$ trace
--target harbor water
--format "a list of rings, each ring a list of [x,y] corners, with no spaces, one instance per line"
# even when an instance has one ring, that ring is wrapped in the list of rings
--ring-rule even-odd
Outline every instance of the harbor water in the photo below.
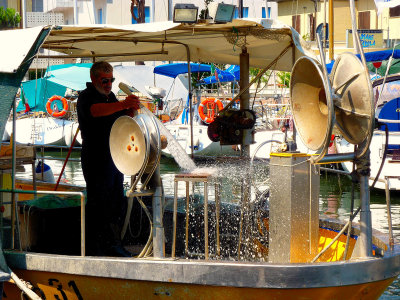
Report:
[[[321,176],[320,199],[320,215],[324,215],[330,218],[335,218],[343,220],[349,220],[351,205],[351,179],[346,176],[329,173],[322,171]],[[239,166],[231,163],[215,162],[202,162],[197,164],[205,170],[213,172],[219,168],[224,168],[222,172],[225,180],[232,179],[229,183],[231,190],[226,193],[225,197],[220,198],[224,201],[238,201],[240,198],[240,187],[235,176],[244,170]],[[384,191],[371,190],[371,212],[373,228],[381,231],[387,233],[389,228],[386,215],[386,203]],[[163,157],[160,166],[164,189],[166,195],[173,196],[174,180],[174,175],[181,172],[180,168],[173,159],[168,159]],[[79,160],[80,152],[72,152],[71,159],[66,165],[62,180],[65,182],[78,185],[85,185]],[[392,222],[395,239],[395,243],[398,243],[400,238],[400,193],[391,192],[391,200]],[[57,180],[59,174],[62,168],[67,151],[61,151],[53,152],[45,151],[45,163],[50,166]],[[268,185],[268,179],[260,175],[267,173],[262,170],[267,167],[265,163],[261,163],[246,171],[250,173],[250,178],[251,184],[261,191]],[[397,278],[386,290],[380,299],[400,299],[400,278]],[[29,165],[25,165],[25,173],[19,173],[18,176],[22,176],[28,178],[32,176],[32,172]],[[354,208],[356,209],[359,205],[359,193],[356,187]],[[180,192],[183,196],[185,188],[182,183],[182,189]],[[126,184],[130,183],[130,178],[126,177]],[[61,160],[51,160],[58,157]],[[223,189],[226,182],[223,182]],[[357,223],[358,217],[355,218]]]

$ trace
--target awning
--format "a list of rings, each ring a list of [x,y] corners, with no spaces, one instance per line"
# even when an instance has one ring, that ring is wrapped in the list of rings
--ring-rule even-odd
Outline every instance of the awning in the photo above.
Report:
[[[285,49],[290,48],[278,61],[274,69],[284,71],[291,71],[292,66],[299,57],[306,55],[315,57],[308,44],[290,27],[278,21],[269,19],[235,19],[231,23],[221,24],[178,24],[171,21],[121,26],[100,25],[84,26],[70,26],[54,27],[43,45],[44,48],[63,53],[70,57],[95,57],[97,61],[102,60],[113,62],[141,60],[142,61],[187,61],[190,52],[189,60],[193,62],[204,62],[239,65],[239,56],[244,47],[249,54],[251,67],[264,68],[280,55]]]
[[[33,46],[34,46],[37,39],[42,39],[41,34],[43,30],[43,27],[35,27],[27,29],[19,30],[18,29],[12,30],[2,30],[0,33],[1,39],[3,42],[0,48],[0,73],[13,73],[17,70],[24,60],[33,58],[26,57]],[[42,42],[40,40],[39,44]]]

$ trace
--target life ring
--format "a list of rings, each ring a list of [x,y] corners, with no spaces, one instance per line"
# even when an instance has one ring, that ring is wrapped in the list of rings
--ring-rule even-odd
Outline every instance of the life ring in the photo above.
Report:
[[[216,109],[215,111],[215,106],[217,106],[219,111],[223,110],[223,105],[221,101],[212,97],[209,97],[202,101],[200,105],[198,110],[200,118],[202,119],[202,121],[208,124],[212,123],[214,120]],[[207,109],[207,115],[205,115],[204,111],[204,107],[208,108]]]
[[[48,114],[52,116],[57,118],[62,117],[67,113],[68,109],[68,102],[66,98],[56,95],[55,95],[48,99],[48,100],[46,104],[46,110]],[[53,109],[51,107],[51,103],[56,100],[58,100],[62,101],[63,107],[64,108],[60,111],[53,111]]]

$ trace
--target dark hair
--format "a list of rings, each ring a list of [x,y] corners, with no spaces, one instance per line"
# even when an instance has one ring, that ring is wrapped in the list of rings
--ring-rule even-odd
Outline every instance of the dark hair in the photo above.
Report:
[[[102,61],[99,62],[95,62],[90,69],[90,76],[95,78],[98,77],[100,72],[109,73],[113,72],[113,68],[108,62]]]

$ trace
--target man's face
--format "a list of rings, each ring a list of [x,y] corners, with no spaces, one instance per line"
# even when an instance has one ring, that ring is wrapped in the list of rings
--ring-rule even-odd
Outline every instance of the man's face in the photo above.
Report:
[[[98,77],[92,79],[93,84],[99,93],[106,95],[109,95],[111,91],[112,87],[112,81],[114,81],[113,75],[112,71],[111,73],[100,72]]]

